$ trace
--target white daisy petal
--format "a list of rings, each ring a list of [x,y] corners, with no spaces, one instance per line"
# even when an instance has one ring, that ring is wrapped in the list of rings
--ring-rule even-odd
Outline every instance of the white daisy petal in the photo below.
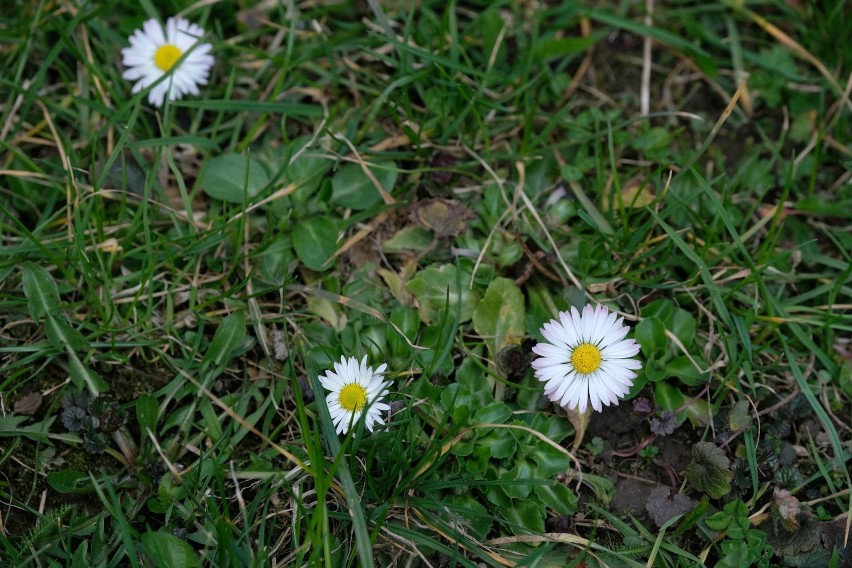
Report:
[[[199,85],[206,85],[211,68],[215,61],[211,54],[212,45],[207,43],[199,43],[205,34],[203,29],[183,18],[169,18],[164,26],[154,19],[145,20],[141,29],[135,31],[128,39],[130,47],[121,49],[123,63],[127,68],[121,77],[135,82],[130,92],[135,93],[151,87],[148,97],[149,103],[160,108],[166,100],[173,101],[181,98],[186,94],[200,95]],[[164,74],[169,74],[167,78],[162,78]]]
[[[325,375],[318,377],[323,387],[330,391],[326,398],[326,403],[338,434],[345,434],[352,425],[357,424],[363,415],[364,426],[369,432],[373,432],[375,423],[385,425],[382,414],[391,408],[381,400],[388,395],[391,382],[384,381],[382,374],[387,368],[386,364],[381,364],[375,371],[368,365],[366,355],[360,362],[355,358],[342,356],[340,360],[332,363],[333,371],[327,370]]]
[[[618,400],[629,392],[637,375],[632,371],[641,369],[642,363],[634,357],[641,351],[634,339],[624,339],[630,329],[616,314],[602,305],[594,306],[587,304],[580,312],[575,306],[569,311],[559,313],[558,318],[545,323],[540,330],[546,341],[535,345],[532,350],[536,357],[532,363],[536,378],[544,383],[544,393],[553,401],[569,409],[577,409],[583,414],[590,407],[600,412],[604,405],[618,404]]]

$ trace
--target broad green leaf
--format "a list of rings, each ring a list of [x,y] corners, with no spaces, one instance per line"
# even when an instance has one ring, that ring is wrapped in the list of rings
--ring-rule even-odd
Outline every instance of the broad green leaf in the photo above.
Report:
[[[69,374],[76,387],[80,389],[87,389],[92,395],[96,396],[108,390],[108,385],[99,374],[86,366],[79,358],[75,351],[68,349],[66,352],[68,356],[69,368]]]
[[[685,310],[677,308],[672,316],[671,320],[667,322],[667,326],[674,336],[678,338],[684,346],[688,349],[692,346],[696,329],[696,322],[694,316]]]
[[[469,390],[465,387],[457,383],[452,383],[443,390],[440,397],[441,403],[447,411],[451,413],[454,421],[457,425],[463,425],[467,423],[467,418],[471,413],[471,407],[477,406]]]
[[[459,324],[471,320],[475,308],[480,298],[480,293],[475,289],[469,287],[470,273],[460,269],[453,265],[446,264],[438,268],[431,266],[420,271],[407,283],[407,287],[417,300],[419,312],[422,320],[427,323],[440,321],[445,310],[449,309],[451,318],[455,318],[456,312],[460,310]]]
[[[317,271],[321,271],[329,268],[326,264],[337,250],[338,228],[336,222],[327,217],[316,216],[294,223],[292,234],[294,247],[299,260],[308,268]]]
[[[75,433],[51,433],[51,426],[56,419],[56,415],[48,417],[41,421],[33,424],[22,425],[31,417],[9,413],[5,415],[0,414],[0,437],[13,437],[15,438],[23,436],[41,442],[47,442],[50,440],[56,440],[71,444],[78,444],[80,441],[79,435]]]
[[[80,332],[58,317],[48,314],[45,320],[45,332],[52,346],[61,351],[69,350],[77,352],[86,351],[89,349],[89,342],[84,338]]]
[[[534,488],[534,492],[544,505],[561,515],[572,515],[577,512],[578,504],[578,500],[577,495],[570,489],[561,483],[555,482],[551,485],[539,485]]]
[[[464,463],[465,471],[475,479],[484,479],[490,464],[490,460],[492,456],[489,448],[476,444],[473,449],[470,456]]]
[[[730,462],[724,452],[714,444],[710,442],[699,442],[692,447],[692,460],[686,469],[686,478],[695,489],[707,493],[710,497],[718,499],[729,493],[731,489],[730,483],[733,475],[730,469]]]
[[[92,565],[89,559],[88,552],[88,541],[82,541],[77,548],[72,558],[71,568],[87,568]]]
[[[662,321],[655,317],[650,317],[642,320],[635,328],[635,336],[636,340],[640,345],[644,356],[647,357],[655,356],[659,350],[661,353],[665,348],[667,344],[667,339],[665,333],[665,327]]]
[[[461,517],[462,523],[468,530],[473,537],[480,540],[484,539],[490,530],[493,522],[485,506],[470,493],[461,495],[451,494],[444,498],[444,503],[446,503],[454,518],[454,521]]]
[[[285,149],[284,153],[288,162],[284,170],[284,181],[295,184],[299,187],[296,192],[292,194],[293,201],[298,204],[304,204],[323,182],[326,171],[336,162],[328,156],[326,151],[317,146],[307,146],[312,143],[310,136],[302,136],[293,140]]]
[[[240,311],[235,311],[224,318],[215,333],[212,341],[203,359],[202,364],[211,364],[216,367],[222,368],[227,364],[230,359],[232,353],[240,344],[245,336],[246,330],[246,322],[245,315]]]
[[[525,286],[525,292],[529,302],[526,312],[525,322],[527,332],[531,338],[537,341],[545,341],[540,331],[543,324],[554,318],[558,312],[568,308],[567,302],[562,298],[558,296],[554,297],[548,289],[540,284],[531,284],[528,282]]]
[[[542,534],[545,530],[544,513],[541,506],[532,499],[512,499],[512,506],[505,511],[506,519],[512,523],[510,530],[516,535]]]
[[[487,406],[494,402],[490,384],[488,380],[486,371],[471,358],[467,356],[458,367],[456,371],[456,382],[460,385],[464,386],[471,393],[472,399],[472,409],[479,409]]]
[[[60,309],[60,299],[56,282],[46,269],[31,262],[25,262],[23,268],[22,279],[23,291],[28,300],[28,306],[30,314],[34,320],[39,321],[48,314],[54,314]]]
[[[501,402],[493,402],[475,410],[473,414],[472,422],[478,424],[503,424],[512,414],[512,410],[505,404]],[[479,432],[486,432],[490,429],[478,429]]]
[[[508,484],[504,487],[504,491],[510,496],[516,499],[525,499],[530,495],[535,483],[525,483],[522,481],[530,481],[539,478],[532,463],[525,459],[519,459],[515,462],[515,466],[501,478],[511,480],[519,480],[519,483]]]
[[[644,318],[655,317],[664,322],[666,322],[670,320],[675,311],[676,307],[672,301],[666,298],[661,298],[650,303],[643,307],[641,311]]]
[[[382,199],[381,195],[375,184],[365,172],[360,163],[346,163],[332,176],[332,190],[331,203],[346,208],[361,210],[369,209],[381,203]],[[397,165],[393,162],[380,160],[368,163],[368,169],[386,192],[391,195],[397,180],[398,174]]]
[[[261,252],[254,255],[254,260],[264,280],[280,285],[284,283],[291,274],[295,259],[291,236],[286,233],[282,233],[273,239],[267,247]]]
[[[496,459],[508,459],[514,454],[517,448],[517,442],[506,429],[492,429],[490,432],[483,436],[478,437],[476,441],[476,445],[488,448],[492,457]]]
[[[232,203],[242,203],[249,200],[259,193],[268,184],[269,178],[263,166],[257,161],[250,157],[232,153],[227,153],[207,161],[201,175],[201,186],[205,193],[213,198]]]
[[[655,401],[659,408],[673,412],[678,411],[684,405],[685,397],[681,391],[676,387],[671,386],[666,382],[663,381],[655,383],[654,387]]]
[[[413,342],[416,338],[420,324],[420,320],[416,310],[406,306],[399,306],[391,314],[389,319],[397,328],[396,330],[391,326],[387,326],[387,340],[394,355],[400,356],[409,354],[411,349],[405,339],[399,336],[397,329],[405,335],[406,338]]]
[[[145,552],[153,562],[155,566],[170,567],[193,568],[201,565],[195,552],[190,544],[168,533],[156,531],[149,531],[141,535],[141,540]]]
[[[705,382],[706,376],[698,371],[693,363],[685,355],[674,358],[668,361],[665,366],[665,373],[667,377],[675,377],[682,383],[688,386],[696,386]]]
[[[143,434],[143,438],[147,438],[147,432],[149,429],[152,433],[156,433],[156,426],[158,418],[159,406],[155,397],[149,394],[144,394],[136,401],[136,412],[137,420],[141,428]]]
[[[643,366],[641,372],[649,381],[654,382],[662,381],[663,379],[667,378],[668,374],[665,363],[665,357],[662,351],[658,351],[655,355],[651,355],[647,357]]]
[[[571,465],[571,459],[562,451],[543,441],[539,441],[535,446],[534,451],[530,453],[528,457],[536,463],[536,477],[544,479],[548,479],[559,473],[567,471]]]
[[[0,436],[17,435],[21,424],[26,421],[29,417],[24,415],[6,414],[8,415],[0,415]]]
[[[488,287],[483,298],[477,305],[473,315],[473,323],[476,331],[484,340],[489,349],[492,359],[496,360],[501,350],[508,346],[519,343],[525,332],[525,316],[524,297],[515,282],[506,278],[495,278]]]
[[[598,38],[594,36],[588,36],[586,37],[571,37],[555,39],[548,39],[540,42],[538,49],[538,55],[544,60],[555,58],[566,59],[570,60],[570,58],[586,52],[590,46],[594,44]]]
[[[89,493],[94,491],[90,476],[81,472],[70,470],[61,470],[59,471],[49,472],[47,476],[47,481],[50,486],[58,492],[68,494],[76,494]]]
[[[203,424],[206,426],[205,431],[207,435],[215,444],[222,436],[223,431],[217,414],[209,398],[202,398],[199,403],[199,412],[203,420]]]

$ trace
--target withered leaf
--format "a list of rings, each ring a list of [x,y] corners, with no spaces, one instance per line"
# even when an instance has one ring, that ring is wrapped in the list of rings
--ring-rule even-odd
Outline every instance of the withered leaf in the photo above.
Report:
[[[749,403],[745,400],[740,400],[732,408],[728,416],[728,424],[731,431],[735,432],[749,428],[752,423],[752,418],[749,412]]]
[[[456,236],[466,229],[468,220],[477,217],[465,205],[455,200],[440,198],[434,198],[416,202],[412,208],[411,219],[421,227],[431,231],[439,238],[443,237]]]
[[[837,551],[838,557],[838,568],[852,568],[852,541],[845,543],[845,531],[846,527],[844,519],[839,519],[831,522],[822,523],[822,533],[821,538],[823,546],[830,552]]]
[[[651,493],[648,498],[645,506],[647,511],[658,527],[664,525],[668,520],[677,515],[690,512],[697,504],[684,494],[678,492],[671,496],[671,491],[668,487],[660,486]]]
[[[24,396],[16,401],[13,408],[14,412],[23,415],[34,415],[37,411],[41,404],[43,399],[41,393],[37,392],[33,392]]]
[[[771,521],[767,531],[768,537],[766,541],[774,547],[776,555],[783,557],[794,556],[811,550],[820,542],[820,523],[816,521],[810,513],[801,510],[796,516],[796,528],[792,531],[788,530],[789,522],[782,519],[773,503],[773,513],[770,517]]]
[[[652,419],[650,426],[651,428],[651,432],[657,435],[672,435],[676,427],[677,415],[673,412],[665,410],[661,412],[659,417]]]
[[[799,523],[798,518],[801,513],[800,502],[788,490],[775,488],[773,496],[773,510],[776,514],[779,520],[787,531],[794,532],[799,529]]]

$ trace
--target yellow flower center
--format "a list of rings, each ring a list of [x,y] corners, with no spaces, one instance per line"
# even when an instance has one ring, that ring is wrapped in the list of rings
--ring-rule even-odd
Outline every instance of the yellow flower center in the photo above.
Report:
[[[158,48],[154,55],[154,64],[160,69],[165,72],[170,70],[182,55],[181,50],[176,46],[172,44],[165,44]]]
[[[351,383],[344,386],[340,391],[338,400],[340,404],[346,411],[350,412],[360,411],[365,405],[367,396],[367,392],[365,388],[359,384],[355,383]]]
[[[595,346],[588,343],[583,343],[574,349],[571,358],[571,362],[574,368],[581,374],[588,374],[593,372],[599,368],[602,361],[602,355],[600,350]]]

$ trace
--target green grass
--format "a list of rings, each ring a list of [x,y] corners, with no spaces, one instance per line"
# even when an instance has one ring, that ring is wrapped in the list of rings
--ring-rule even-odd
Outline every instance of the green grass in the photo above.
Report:
[[[67,566],[849,566],[852,436],[852,300],[849,72],[847,6],[839,1],[814,3],[658,3],[649,22],[639,4],[403,3],[26,3],[5,12],[0,27],[0,174],[0,565]],[[542,324],[564,310],[593,300],[624,314],[642,348],[643,368],[627,400],[585,423],[546,400],[528,364]],[[181,12],[207,30],[217,62],[203,93],[154,109],[122,77],[120,49],[143,20]],[[393,410],[387,426],[337,437],[318,378],[341,354],[388,364]]]

